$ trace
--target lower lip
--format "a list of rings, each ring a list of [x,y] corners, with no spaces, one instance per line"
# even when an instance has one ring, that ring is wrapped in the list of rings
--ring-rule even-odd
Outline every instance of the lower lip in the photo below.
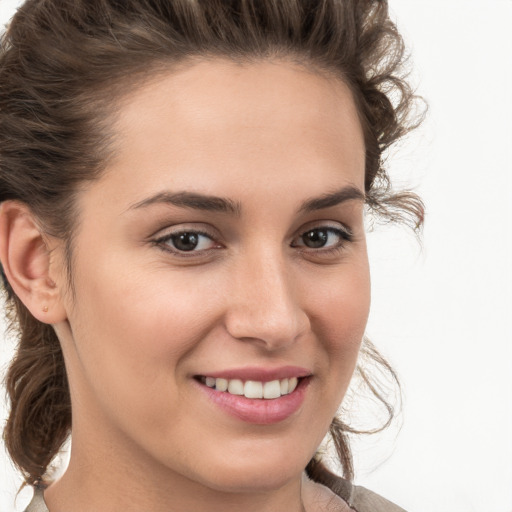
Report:
[[[310,378],[301,378],[297,387],[293,392],[275,399],[249,399],[244,396],[231,394],[227,392],[218,391],[201,383],[197,382],[201,389],[208,397],[213,402],[229,415],[246,422],[255,424],[266,425],[277,423],[285,420],[298,411],[304,401]]]

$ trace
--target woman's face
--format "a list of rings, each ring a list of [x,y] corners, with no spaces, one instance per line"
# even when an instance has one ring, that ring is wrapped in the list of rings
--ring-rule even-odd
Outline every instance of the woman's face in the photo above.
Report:
[[[216,59],[170,73],[139,89],[122,103],[115,126],[115,155],[103,176],[80,192],[78,200],[79,220],[73,247],[74,296],[61,294],[69,321],[55,326],[64,348],[73,400],[73,449],[86,458],[101,455],[101,462],[117,472],[120,464],[149,475],[152,471],[221,490],[272,489],[300,475],[324,436],[346,390],[354,368],[369,309],[369,275],[363,223],[364,171],[364,142],[351,93],[343,83],[286,62],[239,65]],[[64,271],[59,282],[64,291]]]

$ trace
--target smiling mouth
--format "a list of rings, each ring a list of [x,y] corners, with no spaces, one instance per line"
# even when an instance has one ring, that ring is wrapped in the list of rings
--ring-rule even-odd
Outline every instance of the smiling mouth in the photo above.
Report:
[[[258,399],[271,400],[293,393],[303,378],[292,377],[264,382],[251,380],[243,381],[239,379],[230,379],[201,376],[195,378],[204,385],[219,392],[224,392],[232,395],[243,396],[250,399]]]

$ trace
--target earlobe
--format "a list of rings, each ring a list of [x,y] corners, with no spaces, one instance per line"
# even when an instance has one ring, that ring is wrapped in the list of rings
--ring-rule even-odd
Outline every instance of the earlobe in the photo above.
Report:
[[[51,259],[50,253],[39,226],[34,216],[27,205],[18,201],[5,201],[0,206],[0,259],[6,277],[14,292],[36,319],[47,324],[57,323],[67,318],[59,288],[50,276]]]

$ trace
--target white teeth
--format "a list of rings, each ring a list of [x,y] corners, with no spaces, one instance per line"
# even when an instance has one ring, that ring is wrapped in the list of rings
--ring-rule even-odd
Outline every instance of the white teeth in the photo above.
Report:
[[[280,387],[281,388],[279,380],[273,380],[275,381],[266,382],[263,386],[263,397],[266,399],[270,399],[279,398],[281,395]]]
[[[280,393],[281,395],[285,395],[288,394],[289,380],[290,379],[284,379],[280,381]]]
[[[244,385],[242,381],[237,379],[233,379],[228,381],[228,391],[230,394],[239,395],[243,395],[244,393]]]
[[[244,387],[244,396],[248,398],[263,398],[263,384],[260,382],[250,381],[246,381]]]
[[[202,381],[205,385],[218,391],[227,392],[236,395],[243,395],[247,398],[254,399],[275,399],[293,392],[296,388],[298,384],[298,378],[296,377],[282,379],[265,382],[253,381],[246,381],[245,383],[239,379],[230,379],[207,377],[203,377]]]
[[[218,378],[216,379],[215,380],[215,388],[220,391],[224,391],[224,392],[228,390],[228,379]]]

